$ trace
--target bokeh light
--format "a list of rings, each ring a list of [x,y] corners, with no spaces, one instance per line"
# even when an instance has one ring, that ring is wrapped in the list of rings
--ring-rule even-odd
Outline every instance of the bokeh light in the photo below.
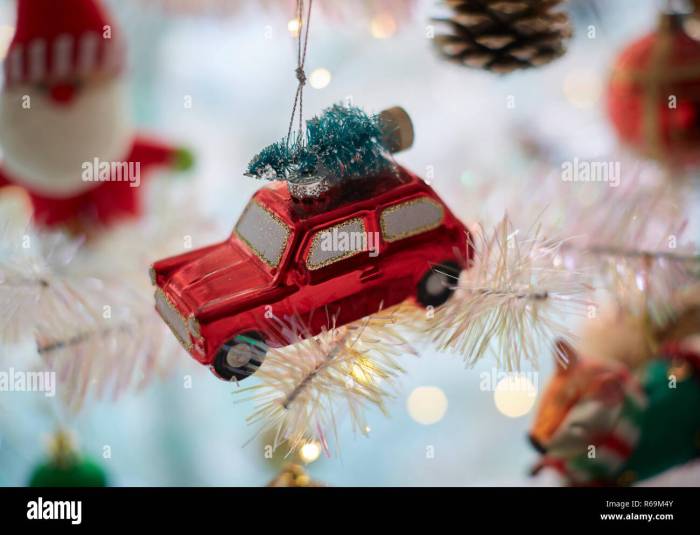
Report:
[[[298,37],[301,26],[301,23],[299,19],[295,18],[288,21],[287,28],[289,32],[293,37]]]
[[[417,422],[424,425],[430,425],[439,422],[444,416],[447,410],[448,405],[448,401],[446,396],[440,388],[432,386],[422,386],[414,389],[409,396],[407,400],[407,409],[412,419]]]
[[[585,69],[578,69],[569,73],[565,78],[563,84],[563,92],[568,101],[576,108],[591,108],[597,105],[602,93],[602,82],[598,73]]]
[[[537,396],[537,389],[530,379],[524,374],[515,374],[509,374],[498,382],[494,392],[494,401],[497,408],[503,415],[513,418],[517,418],[525,415],[531,411],[534,406]]]
[[[370,30],[373,37],[377,39],[385,39],[389,38],[395,34],[397,29],[397,23],[393,16],[389,13],[382,13],[373,17],[370,23]]]
[[[352,366],[351,373],[352,379],[357,383],[364,385],[369,385],[374,384],[380,381],[380,378],[377,373],[376,367],[371,359],[365,358],[361,358]]]
[[[332,77],[330,71],[324,68],[318,68],[313,70],[309,78],[309,82],[312,87],[316,89],[322,89],[326,87],[330,84]]]
[[[305,464],[309,464],[315,461],[319,458],[321,451],[320,445],[316,442],[312,441],[313,442],[308,442],[301,447],[299,451],[299,455],[301,459]]]

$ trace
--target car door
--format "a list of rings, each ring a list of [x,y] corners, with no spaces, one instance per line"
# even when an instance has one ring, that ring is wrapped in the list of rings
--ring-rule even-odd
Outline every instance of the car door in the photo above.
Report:
[[[298,304],[306,313],[306,320],[315,332],[334,323],[339,326],[376,312],[378,308],[375,288],[377,279],[380,274],[377,270],[377,255],[372,252],[374,224],[371,212],[364,212],[335,223],[314,229],[309,234],[303,259],[303,267],[306,271],[307,284],[299,293]]]
[[[385,206],[378,210],[379,223],[383,253],[379,267],[386,280],[386,292],[394,297],[397,302],[406,298],[415,293],[417,280],[434,265],[446,259],[444,254],[439,254],[444,237],[440,235],[445,217],[445,209],[443,205],[429,196],[422,195],[417,197],[394,202]]]

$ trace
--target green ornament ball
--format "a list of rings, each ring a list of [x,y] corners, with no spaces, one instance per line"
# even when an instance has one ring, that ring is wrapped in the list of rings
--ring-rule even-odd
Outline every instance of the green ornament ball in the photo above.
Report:
[[[29,487],[105,487],[108,485],[106,473],[98,464],[86,458],[82,458],[66,463],[59,463],[53,460],[41,464],[35,468],[31,475],[29,482]]]

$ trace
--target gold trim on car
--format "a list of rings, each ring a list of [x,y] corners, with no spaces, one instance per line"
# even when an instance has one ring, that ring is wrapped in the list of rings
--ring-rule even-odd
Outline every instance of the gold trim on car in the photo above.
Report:
[[[157,288],[155,294],[156,308],[160,315],[178,340],[186,350],[191,351],[193,344],[190,337],[190,332],[188,328],[188,323],[172,302],[161,288]],[[176,325],[172,324],[176,321],[180,323]]]
[[[358,223],[361,225],[361,232],[367,234],[366,225],[364,218],[358,217],[356,218],[352,218],[318,231],[314,235],[311,246],[307,255],[306,262],[307,268],[312,271],[317,270],[332,264],[354,256],[364,251],[358,250],[353,249],[346,251],[343,255],[336,257],[317,263],[311,263],[309,259],[321,238],[321,236],[328,232],[333,232],[334,229],[340,228],[351,224]]]
[[[442,204],[429,197],[424,196],[390,206],[382,211],[380,218],[380,223],[383,239],[387,242],[393,242],[420,234],[439,227],[443,224],[445,217],[445,209]],[[434,223],[421,227],[414,228],[409,231],[398,234],[389,235],[386,228],[385,215],[390,214],[410,205],[428,202],[439,209],[440,215],[439,219]]]
[[[254,199],[245,209],[236,225],[235,230],[236,235],[251,249],[256,256],[269,266],[274,269],[278,267],[283,255],[289,244],[289,238],[291,234],[291,230],[288,224],[286,223],[273,212]],[[239,232],[238,227],[242,219],[253,204],[257,205],[261,209],[267,213],[275,222],[281,225],[285,233],[285,241],[284,246],[277,255],[273,262],[268,259],[244,236]]]
[[[190,315],[188,319],[188,328],[191,335],[195,338],[201,338],[201,330],[199,322],[194,315]]]

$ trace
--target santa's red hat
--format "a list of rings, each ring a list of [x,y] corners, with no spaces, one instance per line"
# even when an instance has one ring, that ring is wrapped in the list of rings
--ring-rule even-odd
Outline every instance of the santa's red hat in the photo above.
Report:
[[[118,33],[98,0],[17,0],[17,18],[16,31],[8,52],[4,67],[7,86],[22,83],[57,83],[98,73],[115,74],[122,70],[126,54]]]

